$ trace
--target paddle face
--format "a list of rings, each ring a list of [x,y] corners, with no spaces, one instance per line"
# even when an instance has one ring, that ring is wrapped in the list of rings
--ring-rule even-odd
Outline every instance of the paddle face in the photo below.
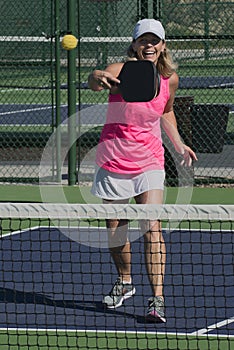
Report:
[[[158,95],[160,86],[160,76],[157,71],[156,66],[152,62],[148,61],[129,61],[124,64],[118,78],[120,81],[119,87],[124,100],[127,102],[146,102],[151,100]]]

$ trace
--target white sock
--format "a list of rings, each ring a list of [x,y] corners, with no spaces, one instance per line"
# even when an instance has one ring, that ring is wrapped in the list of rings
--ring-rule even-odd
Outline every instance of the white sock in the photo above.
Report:
[[[132,282],[132,280],[131,277],[129,281],[123,280],[122,281],[123,284],[131,284]]]

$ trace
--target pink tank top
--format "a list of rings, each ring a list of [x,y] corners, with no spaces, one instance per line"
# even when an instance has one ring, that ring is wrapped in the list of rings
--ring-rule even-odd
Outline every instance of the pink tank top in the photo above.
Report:
[[[160,119],[164,112],[165,107],[169,98],[169,78],[165,78],[161,76],[160,92],[157,97],[148,102],[125,102],[120,94],[114,95],[110,94],[108,108],[106,118],[106,122],[103,128],[98,146],[96,160],[98,166],[115,173],[128,174],[137,174],[151,170],[160,170],[164,169],[164,149],[162,144]]]

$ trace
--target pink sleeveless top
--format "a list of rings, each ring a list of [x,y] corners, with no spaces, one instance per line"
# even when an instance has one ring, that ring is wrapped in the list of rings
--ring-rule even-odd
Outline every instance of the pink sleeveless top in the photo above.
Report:
[[[165,78],[161,76],[160,92],[157,97],[148,102],[125,102],[120,94],[113,95],[109,94],[109,101],[106,119],[106,122],[103,128],[98,146],[96,159],[97,165],[111,172],[123,174],[137,174],[151,170],[160,170],[164,169],[164,149],[162,143],[160,123],[160,119],[164,112],[165,107],[169,98],[169,78]]]

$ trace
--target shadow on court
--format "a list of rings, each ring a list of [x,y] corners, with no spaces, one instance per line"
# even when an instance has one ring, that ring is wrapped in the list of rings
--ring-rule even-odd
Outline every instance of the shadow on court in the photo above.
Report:
[[[106,308],[101,301],[91,302],[85,302],[77,300],[73,301],[69,300],[54,300],[42,294],[30,292],[24,292],[5,288],[0,288],[0,302],[3,303],[28,304],[27,305],[31,304],[35,305],[36,304],[68,309],[96,312],[113,315],[120,316],[127,318],[134,319],[139,323],[147,323],[147,322],[144,316],[131,314],[126,312],[120,311],[120,309],[115,310]]]

